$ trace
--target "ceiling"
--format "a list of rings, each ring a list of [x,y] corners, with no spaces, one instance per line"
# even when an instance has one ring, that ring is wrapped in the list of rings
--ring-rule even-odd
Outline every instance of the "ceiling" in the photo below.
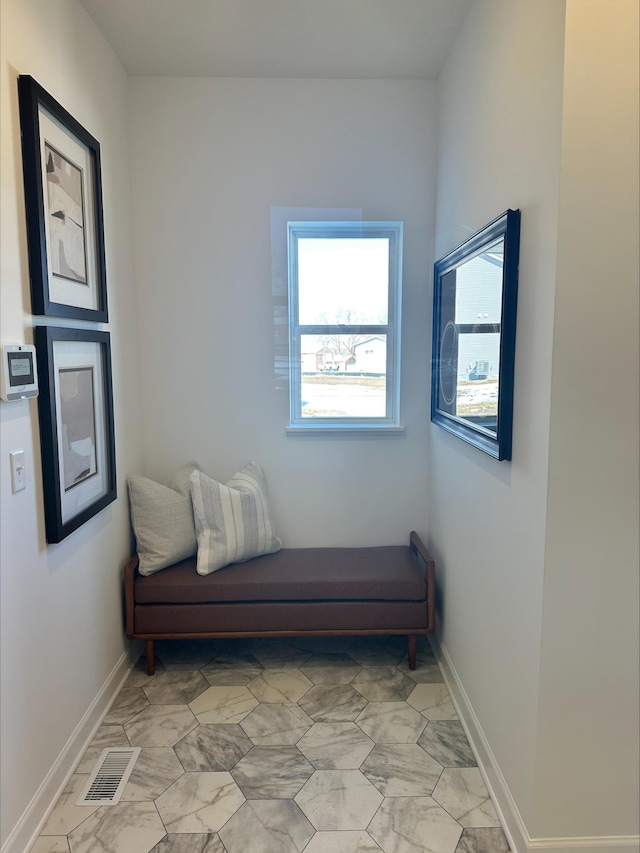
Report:
[[[80,0],[116,53],[129,75],[297,78],[343,78],[436,79],[473,0]]]

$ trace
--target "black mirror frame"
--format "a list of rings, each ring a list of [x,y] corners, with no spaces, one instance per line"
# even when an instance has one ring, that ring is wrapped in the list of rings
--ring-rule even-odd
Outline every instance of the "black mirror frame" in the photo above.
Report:
[[[512,452],[513,406],[517,297],[518,281],[520,228],[520,210],[509,209],[451,252],[436,262],[434,268],[431,421],[470,444],[499,460],[510,460]],[[474,424],[467,419],[453,415],[439,407],[441,389],[440,374],[440,347],[443,333],[441,304],[443,277],[494,244],[500,237],[504,237],[504,251],[500,337],[500,362],[498,374],[498,404],[497,427],[495,432]]]

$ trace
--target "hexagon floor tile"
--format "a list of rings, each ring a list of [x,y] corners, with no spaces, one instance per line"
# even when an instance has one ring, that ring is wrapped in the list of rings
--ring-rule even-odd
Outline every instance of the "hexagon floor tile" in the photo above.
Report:
[[[190,731],[196,727],[197,721],[187,705],[155,705],[147,708],[135,717],[124,726],[124,730],[132,746],[147,747],[172,747]]]
[[[478,768],[449,768],[444,770],[433,792],[433,798],[444,808],[464,827],[495,827],[499,825],[495,809],[490,799]]]
[[[121,803],[115,805],[102,807],[77,828],[69,834],[70,847],[73,853],[126,853],[135,849],[139,853],[148,853],[166,834],[165,828],[153,803]]]
[[[359,770],[323,770],[315,772],[294,799],[317,830],[342,830],[365,829],[383,801],[383,797]]]
[[[445,684],[432,683],[417,684],[405,701],[429,720],[449,720],[458,718]]]
[[[476,761],[461,724],[458,720],[446,720],[444,721],[430,721],[417,743],[444,767],[476,767]]]
[[[309,845],[305,849],[305,853],[380,853],[381,849],[366,831],[321,831],[316,833]]]
[[[142,655],[137,661],[131,671],[123,687],[141,687],[148,686],[154,678],[156,678],[160,673],[165,671],[165,667],[160,659],[156,659],[155,664],[155,674],[149,677],[146,672],[146,658]]]
[[[238,723],[252,711],[259,704],[246,687],[240,686],[211,686],[188,705],[201,724],[214,723]]]
[[[316,684],[299,700],[299,704],[315,722],[345,722],[354,721],[367,704],[367,699],[349,685],[320,685]]]
[[[369,703],[355,720],[358,726],[377,743],[415,743],[422,733],[427,724],[423,716],[413,708],[409,707],[406,702],[381,702],[377,703]]]
[[[264,851],[268,853],[301,853],[314,834],[314,828],[294,802],[288,800],[258,800],[246,802],[227,823],[221,831],[220,836],[228,853],[248,853],[248,851]]]
[[[261,704],[251,712],[241,723],[242,729],[249,737],[254,745],[261,746],[295,745],[313,724],[313,720],[298,705],[274,703],[272,704]]]
[[[276,799],[293,798],[314,771],[313,767],[296,747],[254,747],[235,767],[231,773],[247,799]]]
[[[229,772],[190,772],[185,774],[156,800],[157,809],[168,832],[179,833],[204,833],[217,832],[240,807],[245,802],[245,798]]]
[[[130,687],[124,687],[110,708],[104,719],[104,724],[109,725],[116,724],[123,724],[134,717],[140,712],[149,706],[149,702],[142,688]]]
[[[159,796],[184,773],[185,769],[172,748],[167,747],[163,748],[142,748],[122,795],[122,801],[140,802],[151,801]]]
[[[69,846],[67,836],[43,836],[38,838],[31,849],[30,853],[69,853]]]
[[[405,637],[343,637],[278,638],[158,642],[156,676],[145,676],[143,657],[135,666],[60,797],[30,853],[362,853],[509,853],[509,847],[435,659],[424,638],[419,638],[416,670],[408,670]],[[76,807],[75,801],[104,747],[141,746],[141,751],[118,805]]]
[[[455,853],[511,853],[505,835],[501,828],[473,828],[471,829],[464,829]]]
[[[374,742],[357,726],[349,721],[342,723],[315,723],[298,742],[298,748],[316,769],[358,769],[374,747]]]
[[[405,701],[415,687],[415,682],[402,673],[395,667],[376,667],[364,667],[359,674],[355,676],[350,685],[370,701]]]
[[[209,834],[169,834],[152,849],[149,853],[227,853],[217,832]]]
[[[442,766],[427,754],[416,744],[379,744],[374,747],[361,767],[362,772],[378,789],[386,797],[421,797],[431,795],[434,787],[438,782],[443,771]]]
[[[97,760],[105,748],[114,747],[128,747],[131,745],[122,725],[101,725],[98,729],[93,739],[90,743],[75,770],[76,773],[91,773]]]
[[[77,806],[75,803],[88,779],[86,774],[74,774],[65,785],[64,790],[47,820],[43,828],[43,836],[59,836],[68,834],[98,810],[99,806]]]
[[[462,833],[462,828],[453,818],[432,799],[427,797],[387,798],[369,825],[369,832],[386,853],[442,853],[455,853],[458,842]]]
[[[219,685],[227,686],[238,685],[246,686],[252,679],[259,675],[264,668],[253,655],[243,654],[241,655],[220,655],[202,669],[201,673],[212,686]]]
[[[276,703],[297,702],[313,686],[310,680],[298,669],[294,668],[282,669],[275,668],[265,670],[248,684],[248,688],[258,701],[265,703]]]
[[[230,770],[254,746],[238,724],[202,724],[188,734],[174,746],[174,752],[186,771],[198,772],[209,771],[223,771]]]
[[[443,683],[444,679],[437,663],[433,660],[428,660],[422,663],[417,663],[415,670],[410,670],[406,662],[398,666],[398,670],[407,676],[416,683]]]
[[[161,673],[151,681],[149,685],[142,688],[150,704],[154,705],[179,704],[188,704],[205,691],[210,685],[199,671],[186,671],[178,670]]]
[[[299,668],[315,685],[328,684],[349,684],[354,677],[359,673],[362,667],[347,654],[329,654],[325,653],[313,655]]]

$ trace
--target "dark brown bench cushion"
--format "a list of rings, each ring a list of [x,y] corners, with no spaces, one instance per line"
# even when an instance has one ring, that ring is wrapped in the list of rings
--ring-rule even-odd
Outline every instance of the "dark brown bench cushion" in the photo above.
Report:
[[[233,564],[205,577],[196,574],[195,559],[189,559],[159,573],[145,577],[138,576],[135,585],[135,601],[136,605],[163,604],[195,604],[233,602],[376,601],[408,601],[424,603],[427,597],[426,581],[409,546],[385,546],[368,548],[283,549],[277,553],[255,558],[245,563]]]

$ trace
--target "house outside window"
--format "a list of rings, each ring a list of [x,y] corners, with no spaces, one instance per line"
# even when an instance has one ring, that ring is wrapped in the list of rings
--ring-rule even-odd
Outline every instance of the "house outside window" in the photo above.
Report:
[[[402,222],[290,222],[288,227],[290,407],[290,429],[399,429]]]

